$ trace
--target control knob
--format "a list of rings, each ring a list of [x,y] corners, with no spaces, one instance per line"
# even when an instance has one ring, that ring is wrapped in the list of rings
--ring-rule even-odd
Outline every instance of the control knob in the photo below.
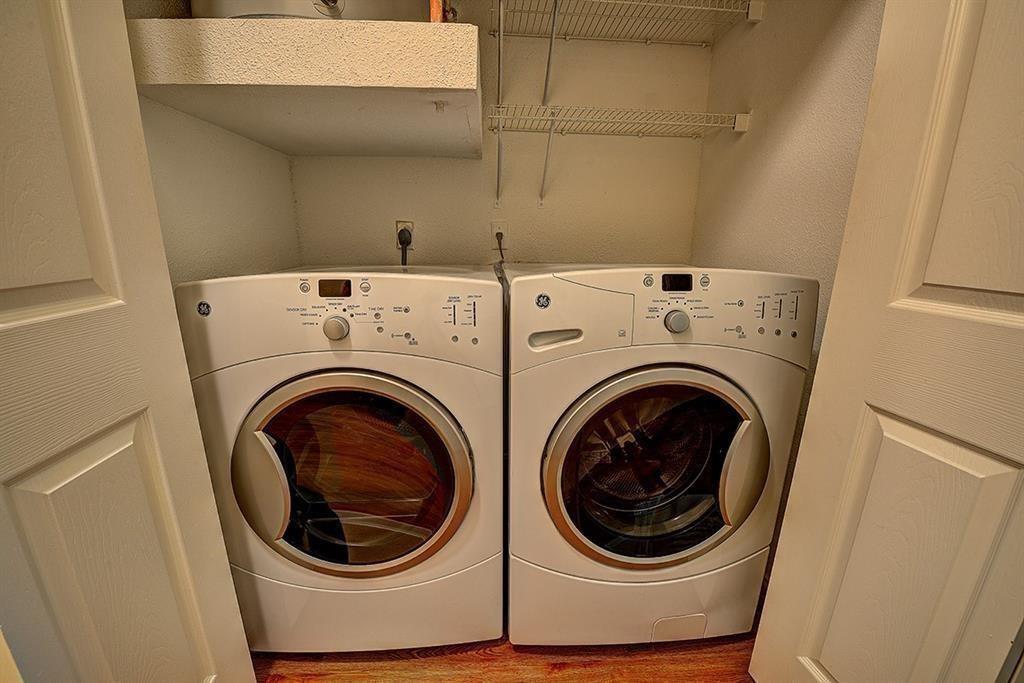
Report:
[[[323,327],[323,332],[327,338],[337,341],[346,338],[350,332],[350,327],[349,323],[345,318],[338,316],[332,316],[325,320]]]
[[[676,309],[668,312],[664,319],[664,325],[671,333],[681,333],[687,330],[690,325],[690,320],[687,314],[681,310]]]

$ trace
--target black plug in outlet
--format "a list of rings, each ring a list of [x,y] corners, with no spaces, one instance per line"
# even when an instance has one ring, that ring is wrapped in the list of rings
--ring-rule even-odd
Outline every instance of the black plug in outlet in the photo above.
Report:
[[[408,221],[396,221],[396,235],[398,247],[401,251],[401,266],[407,266],[407,253],[411,246],[413,239],[413,223]]]

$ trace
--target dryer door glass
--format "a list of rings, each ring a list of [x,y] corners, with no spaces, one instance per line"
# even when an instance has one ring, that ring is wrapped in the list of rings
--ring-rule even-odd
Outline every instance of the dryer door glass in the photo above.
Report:
[[[257,529],[252,520],[263,511],[245,515],[258,533],[294,559],[311,567],[341,574],[401,568],[404,558],[423,555],[423,550],[454,534],[453,511],[463,515],[471,491],[466,491],[466,479],[472,479],[468,450],[450,415],[421,392],[392,379],[361,373],[335,373],[324,383],[325,375],[315,376],[321,385],[314,390],[287,391],[285,402],[274,407],[255,428],[264,452],[272,451],[287,499],[281,516],[286,517],[275,531],[276,522]],[[246,488],[238,479],[249,474],[241,459],[233,469],[237,495]],[[242,448],[235,458],[267,457],[257,450],[251,453]],[[244,502],[238,495],[243,508],[261,505],[260,500]]]
[[[725,482],[730,458],[739,458],[740,442],[749,441],[751,417],[760,424],[751,404],[747,410],[725,392],[741,393],[720,379],[691,369],[662,368],[617,378],[595,389],[570,410],[553,436],[546,463],[545,493],[552,516],[569,540],[586,553],[618,565],[671,564],[693,555],[695,551],[720,541],[748,513],[763,486],[767,463],[767,439],[756,439],[750,480],[761,479],[754,490],[735,494]],[[735,512],[745,506],[741,516]]]

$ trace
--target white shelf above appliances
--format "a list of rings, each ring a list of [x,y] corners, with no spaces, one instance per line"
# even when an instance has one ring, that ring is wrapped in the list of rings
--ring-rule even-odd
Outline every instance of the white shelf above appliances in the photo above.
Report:
[[[339,21],[261,18],[257,19],[140,19],[127,22],[136,81],[142,95],[291,155],[427,156],[481,158],[482,116],[477,28],[469,24],[378,21]]]

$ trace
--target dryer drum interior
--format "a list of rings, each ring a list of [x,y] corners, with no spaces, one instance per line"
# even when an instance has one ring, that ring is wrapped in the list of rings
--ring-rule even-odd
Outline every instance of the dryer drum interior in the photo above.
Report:
[[[387,574],[422,560],[446,542],[462,519],[472,491],[472,466],[468,447],[453,417],[430,396],[396,379],[370,373],[352,371],[328,373],[302,378],[275,391],[258,404],[241,431],[232,462],[232,479],[239,505],[253,530],[279,553],[310,568],[335,574]]]
[[[349,390],[337,390],[310,395],[282,409],[262,429],[270,437],[287,475],[292,511],[284,539],[302,551],[328,561],[356,565],[372,564],[399,558],[424,543],[441,526],[454,498],[454,467],[439,435],[416,412],[386,397]]]
[[[687,368],[657,368],[653,377],[644,371],[614,379],[585,395],[559,424],[550,443],[546,462],[545,495],[554,520],[568,540],[586,553],[601,560],[623,558],[622,564],[684,560],[698,549],[706,549],[724,539],[745,516],[762,490],[767,470],[767,441],[758,416],[741,392],[719,378]],[[733,466],[750,466],[755,485],[742,493],[744,515],[730,514],[730,494],[724,485]],[[759,442],[740,449],[739,440]],[[737,450],[749,453],[738,464]],[[753,421],[761,428],[748,429]]]

